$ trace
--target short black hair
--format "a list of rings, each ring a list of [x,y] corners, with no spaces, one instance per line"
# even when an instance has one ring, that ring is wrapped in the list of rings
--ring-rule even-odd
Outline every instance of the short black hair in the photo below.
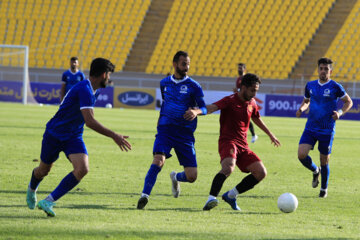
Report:
[[[91,62],[90,71],[90,76],[99,77],[101,74],[109,72],[114,72],[115,66],[114,64],[110,62],[110,60],[102,58],[96,58]]]
[[[323,57],[324,58],[320,58],[318,61],[318,66],[319,68],[320,64],[330,65],[330,68],[332,68],[333,61],[329,58]]]
[[[183,51],[179,51],[174,55],[173,62],[176,62],[176,64],[179,60],[180,56],[188,57],[189,56],[187,52]]]
[[[241,86],[251,87],[253,85],[257,83],[261,84],[261,80],[259,76],[255,74],[249,73],[248,73],[244,75],[241,81]]]
[[[238,63],[238,67],[244,67],[242,68],[246,69],[246,64],[244,63]]]
[[[78,57],[75,56],[70,58],[71,61],[75,61],[78,60]]]

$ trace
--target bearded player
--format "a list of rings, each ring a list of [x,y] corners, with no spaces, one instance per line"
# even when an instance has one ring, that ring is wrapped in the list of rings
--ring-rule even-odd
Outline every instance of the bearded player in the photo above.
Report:
[[[210,105],[207,105],[207,112],[211,113],[220,109],[220,133],[218,149],[221,159],[221,169],[214,177],[211,188],[209,197],[203,209],[204,210],[209,210],[217,206],[219,202],[217,198],[224,182],[234,170],[236,165],[243,173],[249,173],[241,182],[232,189],[222,195],[222,199],[230,205],[233,210],[241,211],[236,201],[237,196],[251,189],[266,177],[267,172],[264,165],[258,156],[249,149],[247,141],[247,133],[251,119],[255,124],[269,136],[272,143],[276,146],[281,146],[279,141],[267,127],[260,117],[257,104],[254,99],[261,83],[260,79],[256,74],[246,73],[242,79],[240,91],[224,98]]]

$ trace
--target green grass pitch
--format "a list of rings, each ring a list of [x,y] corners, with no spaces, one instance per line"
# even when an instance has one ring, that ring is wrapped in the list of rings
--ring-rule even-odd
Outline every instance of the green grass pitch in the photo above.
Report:
[[[136,210],[136,204],[142,190],[145,175],[152,161],[152,151],[158,112],[153,110],[109,109],[95,108],[95,117],[106,126],[122,134],[130,136],[129,140],[133,146],[133,150],[129,152],[122,152],[111,139],[104,137],[85,127],[84,138],[89,153],[90,171],[78,186],[58,201],[55,209],[57,216],[53,218],[46,217],[45,213],[37,209],[29,210],[26,205],[26,191],[31,175],[32,169],[38,165],[42,136],[46,123],[56,112],[58,106],[43,106],[0,103],[0,239],[360,239],[360,157],[360,122],[339,120],[330,163],[330,179],[327,199],[318,199],[319,188],[315,189],[311,187],[312,174],[301,165],[297,158],[298,142],[304,127],[305,119],[262,117],[266,124],[282,143],[282,147],[276,148],[270,144],[270,139],[256,127],[259,138],[255,144],[250,144],[251,149],[262,159],[268,171],[267,177],[253,189],[241,195],[237,201],[243,212],[233,212],[226,203],[220,200],[219,206],[205,213],[202,209],[207,199],[212,179],[220,168],[217,144],[219,129],[218,115],[200,116],[195,136],[198,162],[198,180],[194,183],[181,184],[182,192],[178,199],[172,198],[169,174],[172,170],[179,171],[183,170],[175,156],[168,160],[159,175],[148,204],[144,210]],[[43,199],[55,188],[64,176],[72,170],[72,166],[62,153],[50,173],[40,185],[37,199]],[[277,199],[283,192],[291,192],[297,196],[299,203],[298,209],[288,215],[277,210]],[[221,194],[235,186],[246,175],[236,169],[224,184]],[[319,154],[317,150],[311,152],[312,159],[319,165]]]

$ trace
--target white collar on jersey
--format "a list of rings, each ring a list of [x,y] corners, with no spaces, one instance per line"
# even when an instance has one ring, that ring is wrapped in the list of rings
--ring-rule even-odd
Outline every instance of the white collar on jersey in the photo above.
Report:
[[[320,79],[318,79],[318,84],[321,86],[323,86],[327,84],[331,81],[333,80],[331,79],[330,78],[327,82],[323,83],[320,82]]]
[[[186,76],[182,79],[178,80],[173,77],[173,75],[170,76],[171,81],[172,81],[176,84],[180,83],[188,79],[189,77],[190,76]]]
[[[80,71],[78,70],[77,69],[75,73],[73,73],[70,67],[69,72],[74,75],[78,73]]]

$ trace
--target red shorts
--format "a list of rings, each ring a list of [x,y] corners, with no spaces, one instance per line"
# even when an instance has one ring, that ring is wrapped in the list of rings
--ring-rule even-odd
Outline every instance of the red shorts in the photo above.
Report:
[[[248,166],[255,162],[261,162],[260,158],[253,152],[249,149],[240,148],[240,147],[236,145],[236,143],[229,141],[221,141],[223,142],[219,142],[219,152],[221,159],[221,161],[226,158],[230,157],[236,159],[236,164],[241,171],[246,173],[250,172],[247,169]]]

